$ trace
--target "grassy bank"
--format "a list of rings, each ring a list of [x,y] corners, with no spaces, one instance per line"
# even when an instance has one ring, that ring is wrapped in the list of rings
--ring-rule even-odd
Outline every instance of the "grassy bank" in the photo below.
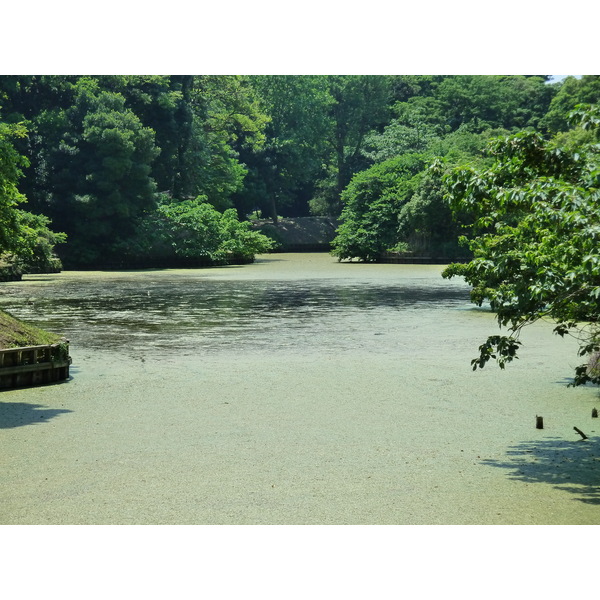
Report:
[[[61,340],[61,336],[41,329],[23,322],[0,310],[0,349],[28,346],[37,345],[44,345],[56,343]]]

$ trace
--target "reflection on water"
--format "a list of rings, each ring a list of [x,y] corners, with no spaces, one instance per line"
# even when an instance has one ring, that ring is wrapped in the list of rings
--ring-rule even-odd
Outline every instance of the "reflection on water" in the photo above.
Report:
[[[393,276],[386,279],[366,280],[335,278],[311,279],[301,275],[296,279],[273,280],[233,279],[218,280],[197,276],[198,271],[190,271],[190,276],[167,272],[141,272],[113,277],[91,272],[76,278],[62,277],[55,280],[44,278],[16,284],[5,284],[0,300],[0,307],[27,321],[67,336],[74,347],[126,349],[137,354],[144,352],[188,351],[198,354],[224,349],[275,350],[279,348],[309,349],[314,347],[343,349],[358,343],[372,342],[374,349],[382,347],[381,340],[365,339],[365,333],[384,335],[415,318],[410,313],[421,309],[440,310],[468,304],[468,289],[462,285],[450,285],[436,273],[428,277],[399,277],[400,270],[389,271]],[[378,332],[371,331],[376,316]]]

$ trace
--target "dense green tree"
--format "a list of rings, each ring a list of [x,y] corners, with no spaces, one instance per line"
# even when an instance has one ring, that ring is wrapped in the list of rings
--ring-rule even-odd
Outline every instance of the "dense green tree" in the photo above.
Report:
[[[393,109],[396,116],[389,124],[384,127],[383,132],[371,131],[365,138],[364,146],[362,151],[365,156],[374,162],[379,162],[406,153],[425,152],[434,142],[439,140],[443,132],[440,127],[430,122],[423,107],[407,103],[397,103]]]
[[[406,252],[419,256],[435,257],[453,260],[468,257],[468,252],[461,248],[458,242],[461,231],[461,221],[456,214],[454,219],[445,197],[447,192],[444,177],[452,163],[444,164],[441,160],[433,161],[431,166],[424,171],[412,196],[401,208],[398,215],[398,228],[397,235],[399,242],[406,244]]]
[[[26,136],[26,131],[23,125],[10,125],[0,122],[0,254],[14,250],[19,245],[19,228],[17,206],[25,201],[24,195],[19,192],[18,181],[22,174],[22,167],[27,165],[26,159],[18,153],[13,144],[13,139]]]
[[[28,139],[32,136],[32,124],[39,113],[48,110],[53,110],[59,108],[68,108],[72,103],[76,91],[75,86],[79,76],[33,75],[5,75],[0,77],[0,104],[4,121],[10,123],[23,122],[27,124],[29,133]]]
[[[500,76],[412,77],[392,78],[392,90],[398,100],[392,109],[394,117],[381,131],[373,130],[366,136],[362,152],[365,157],[377,163],[404,154],[417,152],[428,155],[424,168],[438,157],[443,157],[447,166],[460,160],[479,160],[480,152],[490,137],[519,128],[535,126],[546,111],[553,93],[552,88],[545,84],[546,77]],[[448,257],[462,254],[457,246],[457,226],[451,223],[449,209],[443,199],[443,182],[431,170],[421,178],[418,188],[397,214],[398,222],[397,241],[408,250],[428,255],[440,253]],[[342,213],[343,226],[339,229],[346,241],[352,237],[349,228],[359,226],[363,231],[360,237],[363,244],[371,243],[372,239],[365,230],[365,224],[358,221],[346,211]]]
[[[363,154],[376,163],[406,152],[423,152],[429,150],[444,156],[454,146],[464,140],[464,134],[470,134],[472,139],[491,130],[514,130],[526,127],[535,127],[547,110],[553,93],[552,88],[545,84],[545,77],[502,76],[412,77],[395,78],[391,86],[403,100],[395,103],[392,109],[394,116],[381,132],[373,131],[366,136]],[[403,89],[402,93],[397,92],[399,87]],[[455,136],[460,131],[461,137]]]
[[[332,102],[327,87],[327,79],[322,76],[255,76],[250,79],[261,99],[269,120],[266,130],[266,143],[257,151],[248,150],[241,155],[249,170],[249,175],[243,190],[236,196],[236,204],[243,214],[258,209],[276,222],[279,208],[292,206],[313,193],[315,181],[322,176],[322,167],[327,150],[326,141],[330,124],[327,111]]]
[[[470,124],[463,124],[456,130],[443,136],[433,139],[429,145],[428,149],[430,154],[435,157],[443,157],[448,163],[455,163],[473,161],[478,162],[482,160],[484,151],[491,139],[504,135],[508,135],[509,131],[503,128],[493,129],[487,129],[478,134]]]
[[[330,133],[327,140],[332,151],[331,172],[335,174],[335,185],[324,188],[334,190],[334,196],[322,198],[330,208],[330,212],[338,212],[340,207],[341,194],[350,181],[353,175],[369,165],[362,152],[367,134],[372,130],[380,128],[387,123],[390,113],[391,81],[388,76],[327,76],[329,94],[332,99],[328,112],[331,122]]]
[[[389,113],[390,78],[373,76],[262,76],[251,78],[262,99],[270,120],[266,130],[267,142],[260,152],[243,154],[244,163],[249,167],[249,173],[243,191],[236,197],[246,213],[253,208],[258,208],[275,220],[279,206],[302,212],[299,203],[309,201],[312,214],[340,214],[340,194],[354,173],[369,166],[371,161],[363,155],[362,150],[367,132],[385,125]]]
[[[239,221],[236,210],[231,208],[221,212],[208,202],[206,196],[200,196],[192,200],[175,201],[163,195],[156,209],[139,222],[137,234],[121,245],[123,255],[135,261],[166,261],[183,259],[184,264],[221,264],[235,260],[252,261],[256,254],[267,252],[274,247],[273,241],[257,231],[252,230],[249,221]]]
[[[462,123],[469,123],[480,131],[491,128],[519,129],[536,126],[548,109],[553,93],[552,89],[546,85],[544,77],[504,76],[465,76],[446,77],[439,85],[435,96],[439,103],[439,110],[444,116],[445,121],[452,131],[457,129]]]
[[[444,75],[398,75],[390,77],[392,100],[393,104],[407,102],[413,98],[419,97],[423,98],[434,97],[439,86],[445,79],[452,76]]]
[[[8,125],[0,122],[0,259],[10,264],[13,273],[34,272],[41,272],[58,269],[61,265],[54,253],[55,244],[65,242],[65,235],[52,232],[49,227],[50,222],[48,218],[41,215],[36,215],[18,208],[27,199],[19,192],[18,183],[22,175],[21,168],[27,166],[28,160],[18,153],[13,144],[13,140],[26,137],[27,133],[25,127],[19,124]]]
[[[265,142],[264,130],[269,118],[263,111],[257,92],[251,85],[248,77],[234,76],[195,76],[191,92],[191,107],[194,117],[194,128],[191,146],[184,162],[187,184],[183,198],[205,195],[209,202],[221,211],[233,207],[233,195],[241,190],[248,169],[240,160],[240,152],[245,150],[260,151]]]
[[[589,104],[600,103],[600,75],[585,75],[580,78],[569,76],[562,81],[551,86],[557,90],[551,101],[547,114],[542,118],[539,124],[541,130],[553,133],[567,131],[570,127],[568,115],[574,109],[576,105],[584,103]]]
[[[19,185],[21,192],[27,197],[27,207],[36,212],[47,212],[48,184],[49,173],[54,167],[48,159],[48,149],[54,147],[60,140],[50,135],[53,131],[38,127],[40,115],[58,114],[72,105],[75,96],[77,76],[55,76],[44,75],[40,76],[0,76],[0,114],[6,123],[23,123],[27,129],[27,135],[15,141],[18,151],[27,158],[27,164],[23,169],[24,176]]]
[[[540,120],[544,116],[555,93],[554,87],[547,84],[548,76],[496,76],[463,75],[459,76],[397,76],[391,79],[393,94],[398,106],[407,106],[419,111],[427,123],[436,127],[443,133],[448,133],[457,129],[463,125],[469,125],[472,131],[480,132],[488,128],[518,129],[537,126]]]
[[[56,246],[65,243],[67,238],[66,234],[53,231],[50,227],[51,220],[43,215],[38,215],[22,210],[17,211],[20,242],[14,254],[13,263],[21,273],[40,273],[57,272],[62,269],[62,263],[56,254]]]
[[[183,76],[98,76],[74,77],[40,76],[0,77],[0,96],[5,99],[2,114],[27,121],[30,134],[19,146],[28,157],[31,166],[25,168],[24,187],[28,195],[28,205],[38,213],[49,215],[70,234],[70,243],[64,254],[73,262],[88,263],[118,247],[118,242],[130,235],[139,215],[153,210],[155,190],[160,190],[175,199],[189,199],[201,194],[221,210],[232,206],[232,194],[241,187],[247,169],[239,160],[239,150],[246,147],[259,148],[264,141],[263,129],[267,118],[260,110],[255,92],[245,77]]]
[[[491,142],[489,151],[495,162],[487,168],[459,168],[449,177],[450,200],[453,210],[469,213],[472,217],[471,238],[465,241],[475,257],[468,264],[451,264],[444,272],[445,277],[461,276],[473,286],[471,298],[478,306],[488,301],[500,326],[508,329],[509,335],[492,335],[480,347],[480,356],[472,361],[473,368],[482,367],[491,359],[496,359],[501,367],[516,358],[519,345],[519,334],[524,327],[540,319],[552,319],[558,335],[572,334],[580,340],[580,357],[600,351],[598,319],[600,314],[600,259],[597,248],[600,237],[600,154],[598,140],[567,150],[533,132],[524,132]],[[581,127],[597,128],[600,123],[600,112],[596,106],[578,111]],[[600,382],[600,372],[591,370],[584,364],[576,369],[575,383]]]
[[[398,229],[398,219],[401,208],[411,198],[418,186],[421,175],[426,163],[426,157],[419,154],[405,154],[375,165],[370,168],[355,175],[341,196],[344,206],[341,216],[341,224],[332,245],[332,254],[340,260],[356,258],[365,261],[375,261],[399,242]]]
[[[159,190],[180,198],[186,195],[186,172],[184,166],[185,156],[191,142],[193,127],[193,115],[191,107],[191,94],[194,80],[193,76],[149,76],[138,75],[134,76],[103,76],[96,78],[103,90],[121,94],[125,100],[125,106],[139,118],[144,127],[151,128],[155,134],[155,142],[160,150],[159,158],[153,161],[151,174]]]
[[[434,256],[449,259],[468,256],[467,252],[458,246],[459,224],[453,221],[448,204],[444,201],[445,187],[442,174],[458,162],[468,160],[479,163],[483,160],[482,151],[492,135],[500,133],[504,130],[489,130],[482,133],[474,133],[470,125],[464,124],[457,130],[443,136],[440,130],[420,119],[401,126],[397,119],[381,134],[371,135],[370,157],[378,162],[382,157],[403,155],[413,148],[421,149],[424,169],[412,196],[402,205],[398,213],[397,249],[422,256]],[[343,214],[342,220],[346,220],[347,214]]]
[[[159,152],[154,142],[154,131],[144,127],[137,116],[125,106],[125,99],[121,94],[101,90],[97,80],[83,78],[78,81],[78,91],[73,106],[65,111],[53,111],[45,115],[48,126],[54,128],[56,137],[61,140],[49,151],[49,160],[53,166],[48,182],[49,206],[53,220],[69,237],[69,263],[89,264],[101,258],[106,259],[114,252],[114,243],[131,234],[137,217],[154,205],[155,184],[151,177],[151,164]]]

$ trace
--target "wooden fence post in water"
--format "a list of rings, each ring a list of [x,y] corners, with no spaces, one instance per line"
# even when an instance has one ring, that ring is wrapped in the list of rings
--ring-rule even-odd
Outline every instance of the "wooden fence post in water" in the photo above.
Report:
[[[580,435],[581,435],[583,440],[588,439],[588,438],[581,430],[576,427],[572,428]]]
[[[543,417],[539,416],[536,415],[536,428],[538,429],[542,429],[544,428],[543,421]]]
[[[592,413],[592,418],[597,418],[598,416],[598,412],[596,408],[593,408]]]

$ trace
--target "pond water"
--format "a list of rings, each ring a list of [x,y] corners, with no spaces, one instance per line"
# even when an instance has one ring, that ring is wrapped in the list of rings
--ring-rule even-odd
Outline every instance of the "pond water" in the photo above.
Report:
[[[34,276],[0,286],[0,307],[27,321],[65,335],[71,341],[72,379],[64,384],[3,392],[0,396],[0,523],[351,524],[597,523],[600,519],[600,465],[591,410],[598,398],[594,389],[565,387],[577,361],[575,344],[552,335],[549,323],[534,326],[526,333],[522,359],[501,372],[494,365],[474,374],[469,366],[480,342],[497,330],[492,314],[469,304],[469,288],[460,280],[441,279],[442,266],[341,264],[327,254],[281,254],[260,257],[251,265],[194,270],[151,270],[132,272],[72,272]],[[587,432],[591,439],[580,444],[573,425]],[[535,430],[535,415],[544,415],[547,429]]]
[[[318,268],[301,270],[294,277],[277,263],[290,264],[305,257],[308,265],[322,266],[313,254],[289,258],[259,259],[258,264],[250,266],[186,271],[167,270],[163,271],[68,273],[52,276],[34,276],[19,284],[4,286],[0,305],[18,317],[66,335],[77,348],[120,351],[138,355],[158,355],[190,352],[197,356],[234,349],[239,352],[277,352],[283,348],[299,351],[350,350],[372,341],[370,337],[406,327],[406,317],[418,319],[434,311],[463,306],[468,300],[468,290],[464,285],[450,283],[439,278],[439,267],[402,268],[403,277],[397,277],[398,269],[370,267],[362,273],[357,265],[341,265],[329,257],[331,273]],[[381,339],[371,344],[373,351],[386,351]]]

